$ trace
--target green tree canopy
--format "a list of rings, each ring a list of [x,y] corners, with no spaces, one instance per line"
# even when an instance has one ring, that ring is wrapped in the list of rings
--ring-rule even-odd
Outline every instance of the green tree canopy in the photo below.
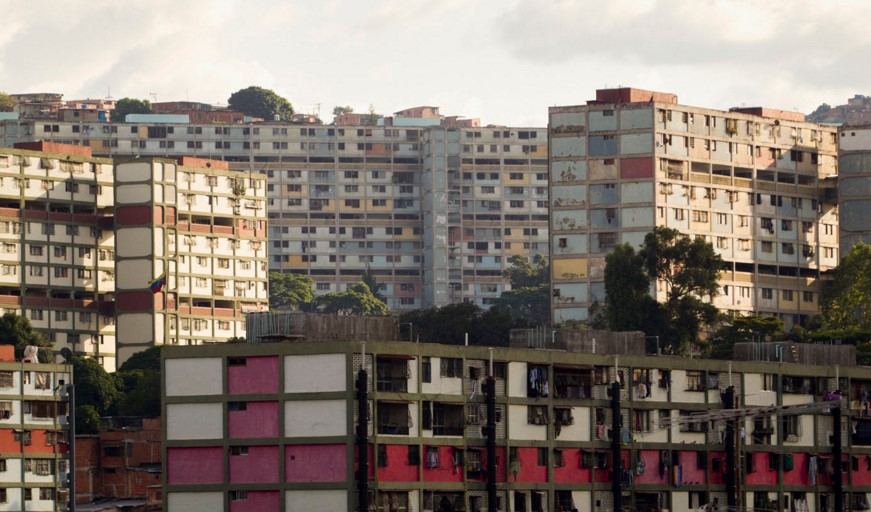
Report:
[[[152,109],[150,101],[131,98],[122,98],[116,102],[111,118],[112,122],[125,122],[126,114],[147,114],[152,113]]]
[[[160,371],[161,367],[160,361],[162,346],[155,346],[136,353],[129,357],[121,366],[118,371],[121,372],[133,370],[153,370]]]
[[[256,86],[250,86],[232,93],[228,100],[228,107],[233,110],[241,112],[249,116],[262,118],[271,121],[277,116],[280,121],[290,121],[294,112],[292,105],[288,100],[271,90]]]
[[[108,373],[94,358],[76,356],[72,358],[73,372],[73,381],[75,385],[76,399],[77,406],[75,411],[77,431],[83,433],[96,433],[99,426],[99,417],[110,415],[115,412],[117,403],[122,396],[118,389],[116,377]]]
[[[349,106],[335,106],[332,112],[334,116],[337,116],[349,114],[354,112],[354,111],[353,107]]]
[[[159,370],[149,369],[134,369],[130,370],[117,372],[117,377],[121,379],[124,389],[124,393],[120,394],[117,407],[119,415],[126,416],[160,417],[161,413],[161,374]]]
[[[365,272],[362,277],[362,282],[366,284],[369,288],[374,296],[379,300],[386,303],[386,300],[384,296],[381,292],[385,287],[384,283],[379,283],[377,279],[371,269],[367,268]]]
[[[361,282],[354,285],[346,291],[341,293],[329,293],[314,300],[321,312],[331,314],[349,315],[370,316],[384,316],[389,313],[389,309],[385,303],[377,299],[365,283]]]
[[[383,115],[377,113],[373,105],[370,106],[366,115],[362,116],[361,121],[363,125],[372,126],[376,126],[379,120],[383,118]]]
[[[412,324],[414,337],[422,342],[461,345],[465,343],[465,336],[468,332],[470,345],[491,346],[507,346],[511,329],[514,325],[511,316],[494,308],[485,311],[473,303],[461,302],[444,306],[410,311],[400,315],[399,324]]]
[[[699,342],[699,334],[703,326],[714,324],[720,313],[710,300],[719,292],[718,277],[724,263],[711,245],[700,238],[691,238],[673,229],[659,226],[645,237],[643,246],[637,254],[629,247],[618,248],[615,255],[606,258],[606,299],[604,315],[609,328],[616,330],[642,330],[650,336],[657,336],[666,353],[683,354]],[[665,294],[660,301],[654,301],[644,293],[653,282],[664,287]]]
[[[291,273],[269,272],[269,278],[270,308],[276,310],[285,309],[296,310],[300,305],[311,303],[313,298],[313,293],[314,281],[308,276],[300,274]]]
[[[509,280],[512,290],[504,291],[493,303],[492,308],[510,317],[515,326],[547,325],[551,322],[550,301],[550,267],[546,258],[540,254],[536,254],[530,262],[526,257],[518,255],[512,256],[508,261],[510,265],[503,273],[503,277]]]
[[[714,332],[709,338],[710,344],[709,357],[715,359],[733,359],[734,345],[740,342],[773,341],[783,338],[786,334],[782,320],[775,316],[750,315],[752,316],[737,316],[726,323]]]
[[[0,317],[0,345],[15,345],[15,355],[17,360],[22,359],[24,348],[31,345],[47,349],[51,347],[51,343],[39,332],[35,331],[27,318],[8,311]],[[50,362],[52,358],[51,350],[39,350],[39,362]]]
[[[17,100],[8,94],[0,91],[0,112],[12,112],[17,105]]]
[[[825,329],[852,329],[871,330],[871,246],[863,243],[857,243],[841,261],[837,268],[833,272],[833,278],[823,290],[821,309]]]

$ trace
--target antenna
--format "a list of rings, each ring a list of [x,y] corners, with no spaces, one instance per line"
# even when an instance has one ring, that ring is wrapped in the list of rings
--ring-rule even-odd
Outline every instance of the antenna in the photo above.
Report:
[[[150,92],[149,95],[151,97],[152,103],[155,103],[157,100],[157,94],[154,92]]]

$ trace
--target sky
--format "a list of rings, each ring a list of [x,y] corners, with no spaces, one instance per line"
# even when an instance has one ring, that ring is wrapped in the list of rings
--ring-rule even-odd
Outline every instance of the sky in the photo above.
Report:
[[[341,0],[149,0],[142,2],[111,0],[0,0],[5,18],[0,34],[0,92],[59,92],[67,99],[132,97],[159,101],[188,100],[225,105],[231,93],[252,84],[268,88],[289,99],[297,112],[316,113],[329,123],[334,105],[348,105],[363,113],[371,107],[384,114],[419,105],[439,106],[442,114],[481,118],[482,125],[546,126],[548,106],[584,104],[600,88],[627,86],[675,93],[683,104],[726,110],[735,106],[763,106],[811,113],[820,103],[842,104],[855,94],[871,94],[871,29],[871,1],[859,0]]]

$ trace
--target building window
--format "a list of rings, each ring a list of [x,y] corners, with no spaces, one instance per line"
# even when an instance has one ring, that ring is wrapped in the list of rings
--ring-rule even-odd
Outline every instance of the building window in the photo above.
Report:
[[[462,378],[463,374],[463,370],[462,359],[458,358],[441,358],[440,363],[440,376],[448,378]]]

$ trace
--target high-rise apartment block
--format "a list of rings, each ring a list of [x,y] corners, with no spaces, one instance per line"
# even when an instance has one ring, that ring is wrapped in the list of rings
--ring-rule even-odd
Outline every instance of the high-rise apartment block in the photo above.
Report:
[[[845,257],[857,242],[871,243],[871,182],[871,126],[845,126],[840,128],[839,149],[839,181],[838,186],[840,213],[840,250]]]
[[[468,300],[487,307],[508,285],[501,275],[512,255],[548,254],[547,195],[547,134],[545,128],[479,127],[477,121],[441,116],[434,106],[401,111],[378,126],[347,125],[325,126],[266,122],[243,124],[192,124],[175,115],[140,116],[138,123],[93,123],[27,119],[0,121],[0,145],[40,139],[90,146],[96,155],[113,157],[130,156],[178,157],[190,156],[228,161],[230,169],[268,175],[267,206],[269,221],[269,270],[307,274],[316,281],[316,293],[340,292],[359,281],[368,269],[375,277],[392,310],[407,310]]]
[[[48,334],[56,350],[66,346],[78,353],[95,357],[111,370],[128,356],[155,343],[196,344],[244,335],[243,312],[263,310],[268,304],[266,250],[265,177],[226,170],[226,163],[188,159],[181,161],[141,159],[113,165],[112,160],[90,157],[88,148],[39,142],[21,145],[27,149],[1,149],[0,156],[0,304],[6,310],[26,316],[35,328]],[[148,285],[165,272],[167,284],[157,293]],[[125,329],[116,332],[116,322]]]
[[[586,320],[591,303],[603,300],[605,256],[616,244],[625,243],[637,247],[655,226],[666,226],[709,241],[726,262],[716,306],[728,312],[777,314],[790,326],[818,312],[821,272],[838,265],[837,148],[837,129],[805,122],[802,114],[759,108],[733,109],[729,112],[679,105],[676,95],[631,89],[597,90],[597,98],[585,105],[552,107],[549,116],[552,285],[553,321]],[[656,298],[665,292],[661,282],[652,291]]]

